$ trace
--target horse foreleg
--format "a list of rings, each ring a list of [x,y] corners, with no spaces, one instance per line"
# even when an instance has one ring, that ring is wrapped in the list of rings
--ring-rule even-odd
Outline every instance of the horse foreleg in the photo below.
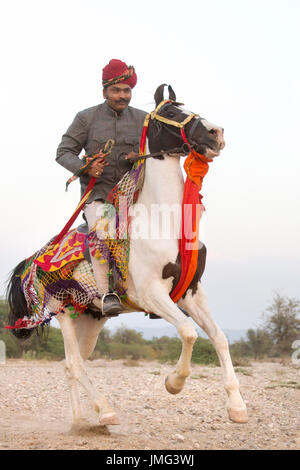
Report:
[[[197,334],[192,324],[187,322],[177,328],[177,329],[182,341],[182,351],[175,370],[170,374],[168,376],[165,381],[165,386],[168,392],[172,394],[177,394],[182,390],[185,383],[186,378],[190,375],[191,371],[190,365],[194,342],[195,342],[197,338]]]
[[[246,406],[241,396],[239,388],[239,383],[234,371],[229,351],[228,342],[224,334],[212,318],[204,291],[199,281],[196,292],[193,296],[189,290],[185,298],[180,300],[179,304],[193,319],[203,330],[209,337],[215,349],[219,359],[223,374],[224,386],[228,396],[227,408],[230,419],[235,422],[244,423],[248,421],[247,411]]]
[[[74,401],[77,399],[76,385],[80,383],[83,386],[94,405],[95,410],[99,413],[100,425],[120,424],[115,412],[103,395],[99,393],[88,376],[84,365],[84,361],[81,355],[78,338],[76,334],[76,329],[75,320],[71,318],[67,308],[64,313],[59,314],[57,318],[60,324],[63,336],[66,356],[66,372],[72,387],[73,385],[73,399],[72,404],[76,406],[72,413],[76,420],[80,416],[80,411]]]
[[[148,285],[146,301],[141,304],[146,305],[147,311],[153,312],[172,324],[176,327],[182,341],[182,351],[174,371],[167,376],[165,383],[166,388],[169,393],[176,394],[180,392],[184,385],[186,378],[190,375],[191,369],[190,365],[193,347],[193,345],[197,338],[196,330],[191,322],[171,300],[165,288],[158,282],[152,282],[150,288]]]

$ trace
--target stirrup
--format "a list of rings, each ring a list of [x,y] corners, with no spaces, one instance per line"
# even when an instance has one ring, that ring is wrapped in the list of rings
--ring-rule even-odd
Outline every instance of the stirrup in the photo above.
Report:
[[[117,293],[115,292],[108,292],[104,294],[103,295],[101,299],[101,311],[103,316],[112,316],[117,315],[123,311],[121,300]],[[105,306],[105,302],[104,302],[107,297],[111,297],[119,299],[118,300],[118,304],[115,303],[111,305],[111,308],[107,310],[109,311],[104,312]]]

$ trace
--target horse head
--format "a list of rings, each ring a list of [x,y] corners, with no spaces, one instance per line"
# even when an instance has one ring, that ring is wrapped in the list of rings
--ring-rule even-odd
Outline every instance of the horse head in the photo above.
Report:
[[[190,147],[208,158],[213,158],[219,155],[225,145],[223,128],[210,123],[205,119],[183,108],[183,104],[176,101],[176,97],[175,93],[170,85],[168,87],[169,95],[169,99],[164,100],[164,89],[167,84],[162,84],[157,89],[154,96],[156,106],[156,110],[152,112],[148,130],[150,152],[162,152],[170,150],[176,147],[182,149],[181,155],[188,154]]]

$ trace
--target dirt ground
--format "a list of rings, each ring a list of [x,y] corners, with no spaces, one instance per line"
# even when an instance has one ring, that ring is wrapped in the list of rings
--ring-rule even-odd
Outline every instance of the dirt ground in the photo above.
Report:
[[[87,426],[77,432],[71,430],[71,411],[68,388],[64,373],[63,362],[50,362],[10,360],[4,365],[0,365],[0,449],[101,449],[128,450],[181,449],[189,450],[210,449],[300,449],[300,399],[299,366],[283,366],[277,363],[253,363],[249,366],[235,368],[248,409],[249,419],[248,424],[236,424],[229,421],[225,407],[226,395],[223,388],[220,368],[195,365],[183,391],[178,395],[171,395],[165,390],[164,379],[174,366],[155,362],[141,362],[137,365],[124,361],[107,361],[101,359],[87,362],[88,372],[95,385],[101,389],[117,411],[121,425],[104,428],[97,425],[97,417],[83,391],[82,400],[86,412]]]

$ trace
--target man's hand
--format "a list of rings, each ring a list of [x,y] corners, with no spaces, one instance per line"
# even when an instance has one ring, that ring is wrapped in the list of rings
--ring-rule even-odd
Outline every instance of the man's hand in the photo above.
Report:
[[[129,153],[125,158],[126,160],[130,160],[131,159],[139,156],[139,154],[135,152],[134,153],[133,151]]]
[[[106,166],[109,164],[104,162],[104,159],[96,159],[91,166],[87,171],[88,175],[92,177],[99,178],[103,172],[105,166]]]

